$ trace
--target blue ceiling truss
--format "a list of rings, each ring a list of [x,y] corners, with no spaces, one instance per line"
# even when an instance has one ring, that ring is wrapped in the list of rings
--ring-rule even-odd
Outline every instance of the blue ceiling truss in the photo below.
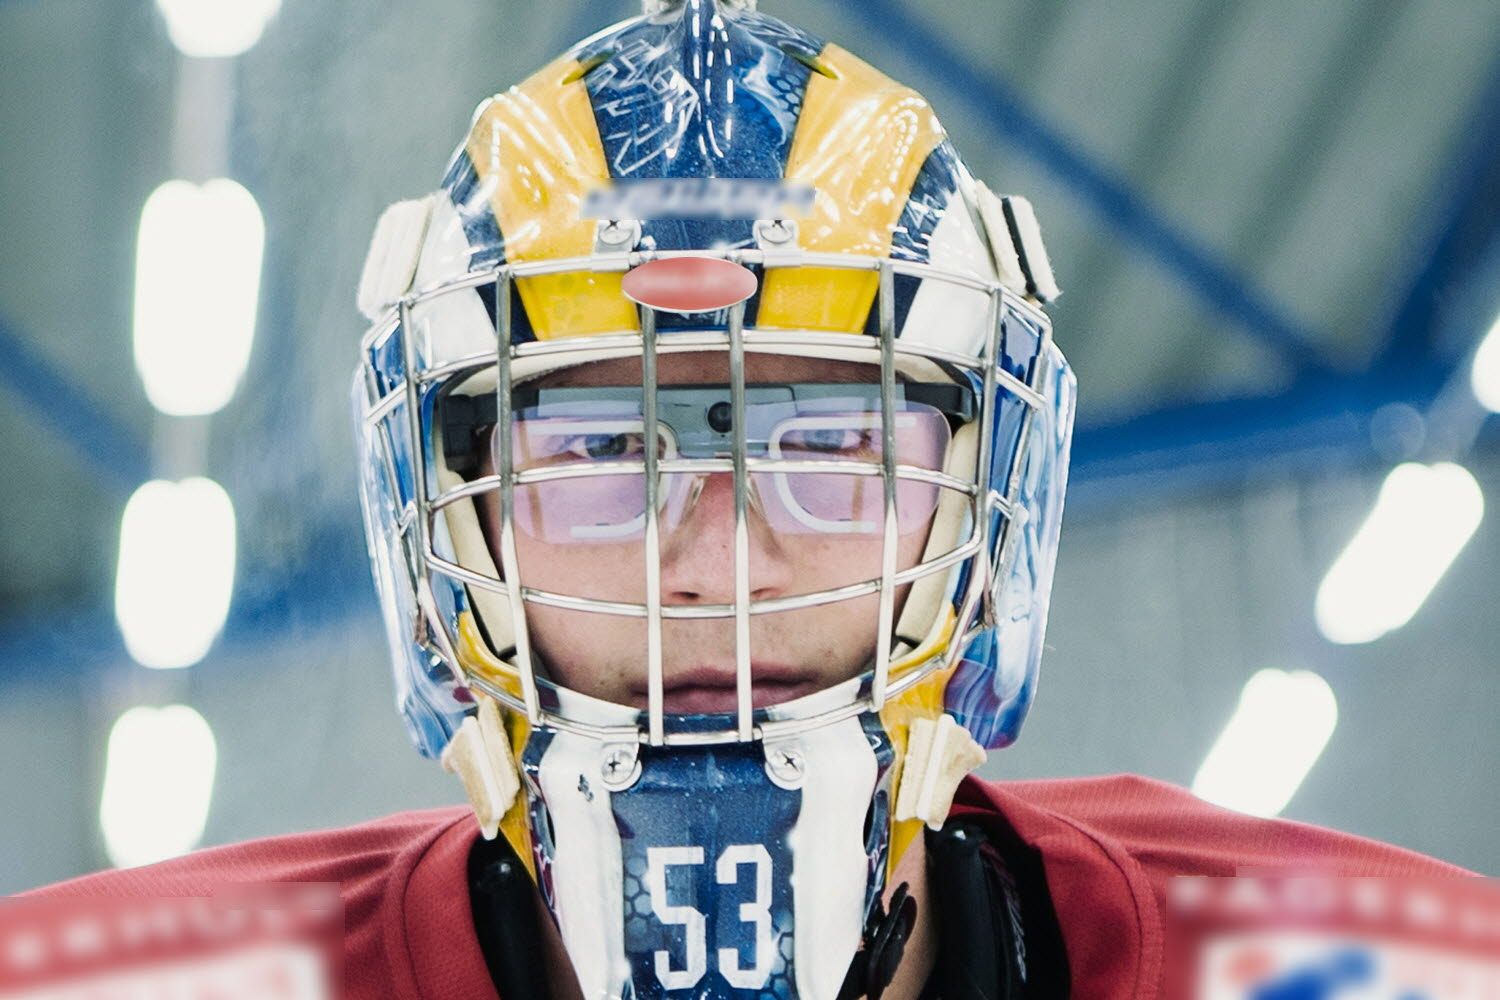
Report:
[[[111,488],[130,490],[148,478],[150,467],[149,448],[131,431],[32,346],[33,341],[19,331],[4,315],[0,315],[0,383],[9,388],[66,449],[72,450],[104,477]]]
[[[1399,370],[1414,356],[1429,355],[1442,350],[1441,336],[1447,308],[1473,276],[1483,273],[1481,264],[1494,252],[1500,230],[1500,56],[1494,58],[1446,169],[1440,172],[1431,199],[1435,224],[1432,238],[1414,248],[1414,279],[1393,318],[1384,349],[1374,367]],[[1500,313],[1500,289],[1496,289],[1493,311]]]
[[[1098,500],[1148,495],[1197,486],[1232,485],[1269,466],[1295,471],[1383,461],[1369,432],[1372,415],[1388,404],[1404,404],[1425,412],[1462,371],[1471,347],[1500,309],[1500,144],[1500,57],[1494,58],[1456,143],[1429,196],[1431,231],[1415,233],[1405,269],[1392,280],[1393,287],[1402,287],[1401,277],[1411,275],[1392,312],[1379,354],[1364,371],[1347,373],[1301,370],[1292,386],[1273,396],[1192,403],[1139,414],[1112,425],[1083,425],[1075,439],[1073,499],[1088,507]],[[1445,444],[1444,428],[1432,427],[1429,437],[1437,445]]]

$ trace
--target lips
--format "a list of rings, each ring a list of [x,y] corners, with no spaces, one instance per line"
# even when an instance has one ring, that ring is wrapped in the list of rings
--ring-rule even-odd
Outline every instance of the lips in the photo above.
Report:
[[[728,714],[738,711],[736,674],[733,668],[700,667],[673,674],[664,679],[663,710],[665,714]],[[815,692],[823,686],[817,678],[805,671],[772,665],[752,664],[752,707],[757,708],[793,700]],[[633,690],[638,705],[644,709],[648,703],[645,687]]]

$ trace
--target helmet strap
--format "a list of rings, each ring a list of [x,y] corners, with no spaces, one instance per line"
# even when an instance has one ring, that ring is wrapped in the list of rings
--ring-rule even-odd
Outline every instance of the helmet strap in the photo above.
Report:
[[[478,941],[496,990],[506,1000],[549,1000],[544,964],[537,960],[542,951],[535,887],[526,869],[504,837],[491,840],[479,839],[472,845],[468,861],[468,875],[471,909]]]
[[[927,833],[925,841],[939,950],[928,989],[947,1000],[1025,1000],[1071,996],[1069,967],[1063,940],[1038,850],[1023,842],[1004,818],[985,817],[987,822],[966,818],[952,820],[939,831]]]
[[[893,892],[888,910],[877,897],[864,930],[864,945],[856,954],[838,996],[838,1000],[851,1000],[863,996],[871,1000],[878,1000],[900,966],[906,944],[916,922],[917,903],[909,896],[907,883],[902,882]]]

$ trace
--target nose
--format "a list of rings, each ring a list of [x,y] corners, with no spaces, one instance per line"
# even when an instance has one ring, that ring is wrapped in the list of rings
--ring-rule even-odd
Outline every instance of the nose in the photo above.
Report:
[[[664,532],[662,544],[662,596],[664,603],[691,604],[731,604],[735,596],[735,544],[734,479],[730,473],[713,473],[703,477],[688,489],[687,507],[679,523]],[[748,562],[751,600],[765,600],[791,593],[793,570],[788,551],[752,503],[747,503]]]

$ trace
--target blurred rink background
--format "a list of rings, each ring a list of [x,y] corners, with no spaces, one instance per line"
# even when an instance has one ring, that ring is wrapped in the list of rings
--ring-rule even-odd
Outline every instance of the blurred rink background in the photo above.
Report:
[[[1052,315],[1080,379],[1080,422],[1041,693],[1020,745],[992,755],[986,776],[1016,778],[1134,772],[1189,785],[1213,801],[1375,836],[1495,875],[1500,870],[1500,436],[1482,401],[1500,409],[1500,12],[1490,0],[1197,3],[1015,0],[764,0],[761,7],[851,49],[928,95],[976,175],[1035,202],[1065,294]],[[426,0],[421,4],[291,0],[0,0],[0,892],[184,850],[462,800],[457,783],[408,748],[398,717],[361,534],[346,388],[362,323],[354,287],[376,216],[387,203],[432,190],[480,98],[519,80],[582,36],[639,10],[627,0]],[[195,318],[173,347],[171,316]]]

